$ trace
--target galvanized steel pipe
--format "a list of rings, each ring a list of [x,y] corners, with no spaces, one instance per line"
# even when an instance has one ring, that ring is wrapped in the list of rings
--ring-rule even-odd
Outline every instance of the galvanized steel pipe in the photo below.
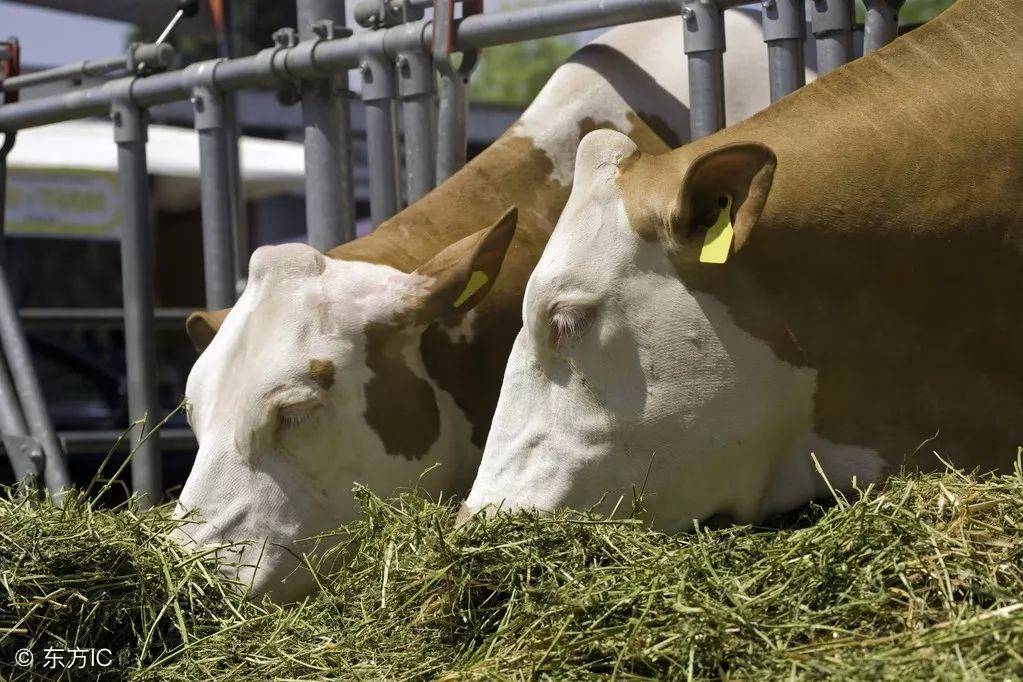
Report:
[[[144,508],[162,502],[163,487],[162,460],[158,439],[144,437],[160,420],[157,391],[154,308],[154,263],[146,147],[147,139],[146,113],[131,102],[129,92],[125,92],[111,107],[118,158],[118,178],[122,202],[123,226],[121,241],[121,258],[129,412],[132,422],[142,424],[138,439],[133,441],[134,453],[131,463],[132,488]]]
[[[145,64],[163,69],[169,66],[174,56],[174,50],[170,44],[137,44],[130,47],[126,55],[96,60],[88,60],[16,76],[0,81],[0,92],[9,92],[31,87],[64,80],[78,80],[86,77],[103,76],[119,70],[133,70],[138,64]]]
[[[771,101],[774,102],[805,85],[805,65],[803,47],[805,36],[805,21],[803,0],[762,0],[763,9],[762,20],[764,35],[764,40],[768,47],[770,92]]]
[[[195,112],[195,126],[199,139],[201,205],[202,213],[205,291],[207,308],[213,310],[231,307],[235,300],[235,291],[233,257],[234,211],[231,205],[230,161],[227,148],[228,134],[224,118],[223,101],[214,79],[219,60],[192,65],[182,72],[182,80],[192,85],[192,101]]]
[[[432,60],[425,52],[409,52],[400,54],[396,62],[397,70],[398,91],[401,99],[403,124],[407,201],[410,204],[422,198],[435,186],[436,178],[435,132],[436,128],[436,99],[434,85],[434,72]]]
[[[350,109],[347,97],[349,86],[347,69],[341,68],[324,78],[313,80],[302,80],[300,87],[303,124],[304,128],[306,225],[309,244],[320,251],[326,251],[355,237],[355,214]],[[331,40],[337,35],[345,35],[345,0],[297,0],[298,35],[314,51],[322,40]]]
[[[855,16],[853,0],[813,0],[811,7],[811,28],[816,40],[817,58],[817,72],[822,75],[854,59],[852,34]]]
[[[899,13],[905,0],[863,0],[866,7],[864,34],[864,53],[868,54],[893,41],[898,35],[898,29]]]
[[[458,73],[451,75],[440,75],[439,80],[439,105],[438,109],[436,181],[441,184],[465,165],[467,158],[468,81]]]
[[[361,64],[361,71],[363,79],[362,97],[365,107],[371,218],[373,225],[377,226],[399,211],[399,191],[395,102],[396,95],[394,65],[383,48],[384,31],[370,34],[378,40],[378,44],[368,46]]]
[[[572,0],[567,2],[496,13],[475,15],[458,20],[454,48],[458,50],[476,49],[500,44],[677,15],[682,9],[682,0]],[[367,51],[379,45],[391,60],[404,51],[430,49],[430,31],[407,30],[416,26],[426,29],[426,20],[381,31],[360,33],[351,37],[322,42],[315,51],[300,51],[298,47],[287,49],[270,48],[259,54],[222,63],[216,70],[214,85],[221,91],[253,87],[272,87],[283,79],[322,77],[340,69],[356,68]],[[108,111],[111,101],[108,89],[99,86],[0,107],[0,131],[31,127],[70,119],[101,115]],[[141,79],[131,88],[135,103],[144,108],[188,98],[192,87],[176,72],[152,75]]]
[[[0,353],[0,434],[17,481],[27,481],[41,475],[41,469],[33,459],[28,449],[30,437],[25,419],[20,407],[14,385],[3,358]],[[34,449],[38,450],[38,444]]]
[[[684,51],[687,57],[690,103],[691,138],[695,140],[711,134],[724,127],[725,119],[723,52],[726,48],[723,11],[713,0],[686,0],[681,16],[684,23]]]
[[[56,502],[61,502],[64,490],[72,487],[71,478],[51,419],[47,411],[44,396],[34,367],[26,338],[20,324],[6,275],[6,269],[0,265],[0,340],[29,431],[42,447],[45,456],[44,465],[44,478],[46,486]]]

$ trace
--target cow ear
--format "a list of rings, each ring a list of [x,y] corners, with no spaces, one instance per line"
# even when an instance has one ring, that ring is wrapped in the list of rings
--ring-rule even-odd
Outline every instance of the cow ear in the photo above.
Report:
[[[186,332],[193,345],[198,352],[202,352],[212,341],[231,309],[225,309],[216,311],[199,311],[191,313],[186,321]]]
[[[742,248],[760,217],[772,185],[777,162],[774,152],[768,147],[759,143],[734,143],[705,152],[690,163],[684,174],[665,228],[668,243],[678,247],[688,255],[694,255],[694,250],[682,245],[703,243],[709,228],[717,223],[723,210],[728,210],[734,235],[733,243],[735,252]]]
[[[411,312],[416,323],[427,324],[440,318],[461,315],[475,307],[487,294],[497,277],[515,232],[517,221],[517,208],[511,207],[491,226],[462,239],[447,247],[417,269],[413,274],[426,278],[425,287],[412,303]]]

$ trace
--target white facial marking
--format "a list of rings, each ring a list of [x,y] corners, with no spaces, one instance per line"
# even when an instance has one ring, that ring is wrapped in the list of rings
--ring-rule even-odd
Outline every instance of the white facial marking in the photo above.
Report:
[[[252,258],[250,283],[212,342],[194,365],[187,384],[190,422],[200,443],[196,461],[179,501],[179,512],[195,509],[204,523],[186,526],[178,536],[201,545],[235,541],[253,542],[238,556],[243,563],[254,564],[262,551],[260,566],[227,571],[252,585],[256,594],[267,592],[282,601],[300,596],[313,588],[308,573],[297,571],[293,553],[312,550],[314,545],[297,541],[333,529],[359,514],[350,490],[357,481],[383,494],[415,483],[424,469],[439,461],[443,467],[423,481],[427,489],[448,490],[461,482],[453,454],[471,449],[471,426],[451,397],[431,383],[418,352],[422,329],[403,329],[402,358],[412,372],[432,385],[441,417],[440,434],[423,460],[411,461],[388,453],[379,435],[368,425],[366,387],[374,375],[367,363],[367,324],[394,321],[421,292],[423,278],[380,265],[327,259],[303,244],[260,249]],[[334,381],[326,390],[310,373],[310,360],[334,364]]]
[[[441,417],[441,434],[425,458],[417,462],[387,455],[379,436],[366,424],[364,388],[372,377],[365,355],[365,324],[395,311],[415,284],[396,271],[379,265],[325,260],[299,244],[258,251],[253,257],[250,285],[188,377],[189,419],[200,442],[199,454],[181,498],[184,507],[195,508],[209,523],[184,528],[199,543],[236,539],[255,539],[257,545],[241,559],[254,562],[262,539],[269,539],[259,573],[241,569],[237,575],[260,591],[270,591],[284,599],[308,591],[302,576],[292,576],[284,586],[278,584],[293,564],[290,553],[280,547],[355,516],[350,483],[360,480],[382,494],[413,481],[432,461],[448,462],[424,481],[428,489],[458,489],[463,472],[451,453],[471,451],[471,426],[450,395],[434,386]],[[629,112],[638,107],[666,123],[682,141],[688,138],[688,121],[678,113],[688,100],[688,84],[681,50],[682,26],[676,17],[615,28],[596,41],[616,50],[650,78],[622,77],[621,62],[598,57],[590,65],[570,64],[559,69],[512,131],[531,140],[552,159],[551,179],[567,186],[574,176],[574,155],[585,119],[629,130]],[[730,48],[725,54],[727,117],[731,123],[751,115],[768,104],[766,55],[758,20],[731,10],[725,14]],[[565,354],[599,328],[604,308],[594,308],[592,324],[569,320],[567,309],[554,321],[566,335],[558,350]],[[330,360],[336,366],[336,383],[326,392],[306,380],[309,359]],[[453,341],[472,341],[474,328],[472,311],[455,328],[442,327]],[[561,290],[560,301],[586,307],[594,301],[571,298],[586,291]],[[414,374],[425,377],[415,354],[404,353]],[[595,420],[596,432],[606,427],[608,416]],[[531,376],[528,371],[508,379],[511,384]],[[604,231],[602,239],[613,241],[614,235]],[[566,227],[562,240],[573,240]],[[635,389],[628,395],[643,402]],[[554,411],[567,419],[570,411]]]
[[[781,362],[766,343],[741,329],[719,299],[687,288],[659,243],[643,240],[628,222],[615,161],[629,156],[636,147],[621,134],[601,130],[586,137],[579,148],[572,196],[527,286],[523,311],[524,325],[515,343],[481,466],[466,506],[474,510],[486,505],[555,509],[562,506],[589,507],[607,492],[613,500],[645,485],[645,505],[661,528],[687,528],[692,521],[723,512],[746,522],[793,499],[809,500],[817,490],[813,477],[778,476],[779,470],[798,468],[813,475],[808,449],[826,444],[812,435],[816,371]],[[845,451],[857,455],[852,470],[863,481],[876,474],[878,458],[873,453]],[[552,327],[557,330],[557,344],[547,341]],[[833,463],[832,470],[842,475],[841,463]]]

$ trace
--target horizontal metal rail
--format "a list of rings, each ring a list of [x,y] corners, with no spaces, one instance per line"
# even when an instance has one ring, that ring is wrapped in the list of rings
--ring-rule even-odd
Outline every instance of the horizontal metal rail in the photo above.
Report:
[[[110,450],[112,446],[123,435],[123,431],[111,430],[77,430],[59,432],[58,437],[62,443],[67,454],[105,452]],[[175,450],[190,450],[194,451],[197,446],[195,437],[190,428],[176,428],[162,427],[155,435],[162,451]],[[131,439],[123,439],[114,451],[121,452],[128,451],[132,444]]]
[[[125,68],[125,60],[123,56],[79,62],[10,78],[0,82],[0,91],[7,92],[15,91],[20,89],[62,80],[69,80],[106,75]]]
[[[332,40],[306,41],[290,48],[269,48],[255,55],[218,63],[213,80],[216,88],[222,92],[251,87],[269,87],[299,79],[318,79],[338,70],[358,68],[363,55],[381,43],[388,57],[395,59],[402,52],[431,49],[432,33],[428,19],[396,27]],[[476,49],[508,43],[677,15],[681,12],[682,0],[573,0],[563,3],[467,17],[456,22],[455,50]],[[105,115],[109,110],[118,80],[107,84],[12,104],[0,107],[0,130],[8,131],[85,117]],[[193,71],[163,73],[141,78],[130,77],[132,102],[142,108],[189,98],[196,86]]]
[[[124,310],[120,308],[20,308],[19,315],[25,328],[40,329],[61,329],[81,327],[101,327],[118,328],[124,326]],[[194,309],[186,308],[156,308],[154,317],[157,328],[183,330],[184,321]]]
[[[88,77],[108,76],[117,71],[131,71],[141,64],[145,64],[152,68],[162,69],[169,66],[174,56],[174,51],[170,44],[134,44],[125,55],[96,60],[88,60],[8,78],[0,82],[0,92],[8,92],[59,81],[82,79]]]

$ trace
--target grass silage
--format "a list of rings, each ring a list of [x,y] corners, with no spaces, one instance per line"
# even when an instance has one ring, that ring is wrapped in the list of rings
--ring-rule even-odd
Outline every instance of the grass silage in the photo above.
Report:
[[[1011,475],[979,477],[956,473],[905,476],[828,506],[810,506],[779,529],[735,527],[665,536],[632,519],[607,519],[583,512],[544,517],[529,513],[503,514],[453,529],[454,502],[430,502],[412,493],[385,501],[357,488],[364,515],[338,531],[342,567],[320,577],[320,594],[288,608],[250,601],[217,571],[212,556],[185,552],[167,536],[175,524],[166,507],[145,512],[130,504],[112,511],[99,510],[73,492],[60,509],[31,492],[8,490],[0,501],[0,678],[28,677],[12,660],[22,647],[39,654],[46,646],[110,648],[116,664],[90,674],[142,679],[360,679],[657,678],[1020,679],[1023,668],[1023,473]]]

